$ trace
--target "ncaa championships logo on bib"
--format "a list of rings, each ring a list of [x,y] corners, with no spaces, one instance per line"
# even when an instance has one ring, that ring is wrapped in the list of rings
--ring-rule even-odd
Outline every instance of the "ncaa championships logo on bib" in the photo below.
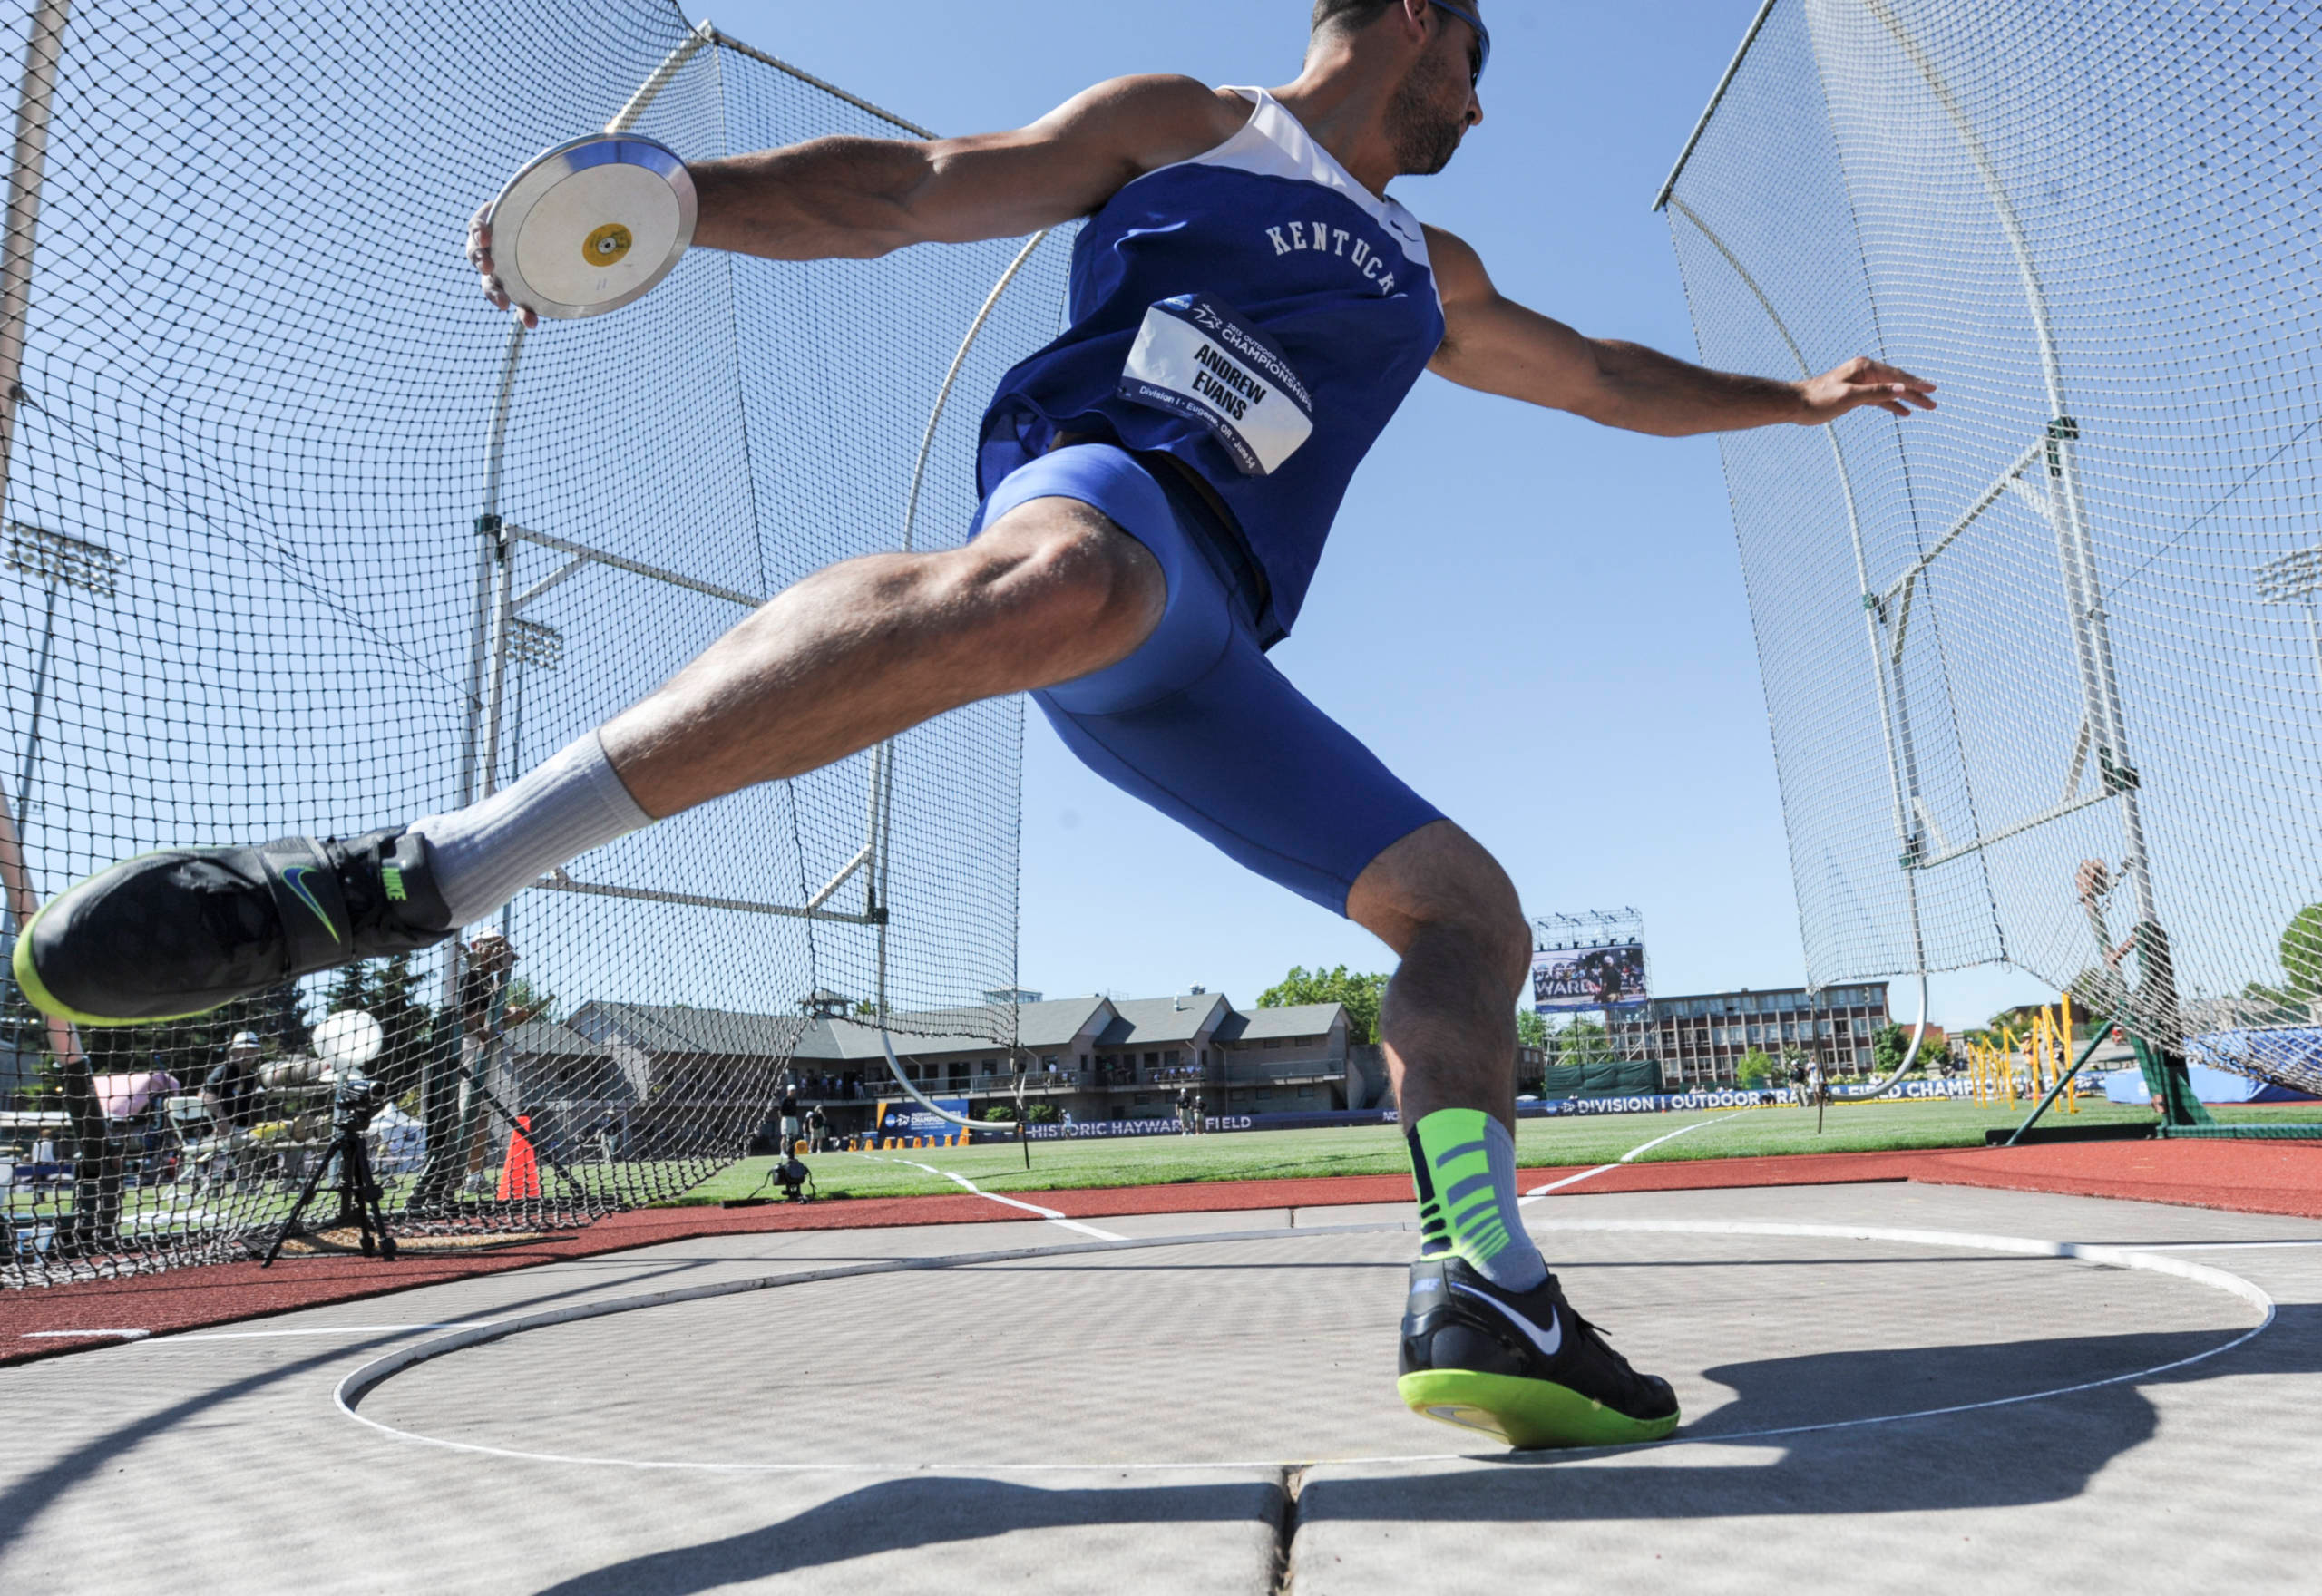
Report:
[[[1245,475],[1269,476],[1305,443],[1314,429],[1312,396],[1279,347],[1269,338],[1243,326],[1238,316],[1203,295],[1190,295],[1166,300],[1150,307],[1118,384],[1119,394],[1136,403],[1185,416],[1205,425]]]

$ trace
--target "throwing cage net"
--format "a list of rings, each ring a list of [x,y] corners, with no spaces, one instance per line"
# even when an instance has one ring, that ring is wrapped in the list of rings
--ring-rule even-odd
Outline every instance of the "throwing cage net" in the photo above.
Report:
[[[2022,0],[1768,0],[1663,196],[1704,359],[1714,365],[1796,377],[1870,354],[1939,383],[1941,411],[1901,423],[1868,411],[1831,427],[1732,433],[1722,445],[1774,737],[1809,968],[1815,984],[2005,961],[2046,979],[2156,1046],[2304,1087],[2322,1080],[2322,397],[2312,375],[2322,348],[2322,145],[2309,112],[2322,59],[2317,8],[2300,0],[2061,7]]]
[[[777,264],[697,251],[649,298],[611,317],[521,332],[483,302],[462,253],[466,219],[535,151],[603,125],[634,128],[692,159],[837,134],[905,138],[922,131],[649,0],[444,8],[379,0],[307,5],[0,0],[0,31],[19,92],[0,299],[5,501],[0,520],[0,857],[11,936],[41,899],[106,863],[152,847],[357,832],[455,807],[501,785],[648,692],[767,596],[844,556],[959,542],[976,507],[971,465],[981,401],[1008,365],[1056,332],[1067,260],[1063,239],[912,250],[874,262]],[[5,991],[3,1281],[15,1284],[231,1256],[275,1231],[327,1145],[333,1083],[312,1036],[327,1012],[368,1011],[385,1043],[366,1068],[393,1099],[369,1126],[397,1231],[490,1234],[568,1221],[683,1191],[744,1151],[809,1042],[884,1071],[873,1031],[845,1016],[1012,1047],[1020,704],[977,706],[813,776],[755,789],[596,852],[523,894],[495,925],[518,956],[512,970],[460,949],[326,975],[190,1023],[83,1031],[44,1021]],[[220,1069],[241,1031],[261,1044],[252,1067]]]

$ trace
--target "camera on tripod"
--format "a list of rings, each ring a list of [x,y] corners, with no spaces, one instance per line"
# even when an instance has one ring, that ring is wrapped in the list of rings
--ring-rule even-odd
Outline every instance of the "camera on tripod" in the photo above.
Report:
[[[376,1018],[359,1010],[345,1010],[329,1015],[313,1029],[317,1052],[333,1069],[332,1135],[329,1150],[312,1170],[263,1258],[261,1267],[271,1267],[292,1235],[302,1233],[305,1212],[327,1178],[335,1175],[338,1200],[333,1228],[352,1224],[357,1231],[361,1252],[392,1261],[397,1254],[396,1240],[387,1226],[382,1204],[384,1192],[374,1173],[363,1134],[393,1096],[388,1087],[362,1071],[381,1054],[384,1037]]]
[[[365,1132],[378,1114],[391,1100],[392,1094],[385,1084],[360,1074],[347,1073],[339,1079],[333,1095],[334,1132],[350,1129],[358,1134]]]

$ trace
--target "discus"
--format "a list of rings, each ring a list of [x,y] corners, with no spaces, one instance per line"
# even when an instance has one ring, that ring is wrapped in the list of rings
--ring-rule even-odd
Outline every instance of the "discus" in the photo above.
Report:
[[[575,319],[601,315],[624,307],[648,293],[673,269],[692,241],[697,219],[697,191],[682,160],[661,143],[633,134],[597,133],[552,147],[526,164],[505,186],[488,212],[495,273],[511,301],[549,318]]]

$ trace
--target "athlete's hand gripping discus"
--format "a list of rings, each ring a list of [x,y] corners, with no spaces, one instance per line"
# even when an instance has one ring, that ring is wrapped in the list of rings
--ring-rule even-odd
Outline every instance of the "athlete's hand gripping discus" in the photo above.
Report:
[[[697,190],[683,161],[665,145],[635,133],[594,133],[554,147],[537,156],[512,177],[481,219],[489,230],[493,274],[511,303],[552,319],[577,319],[610,313],[646,295],[674,268],[692,241],[698,216]]]

